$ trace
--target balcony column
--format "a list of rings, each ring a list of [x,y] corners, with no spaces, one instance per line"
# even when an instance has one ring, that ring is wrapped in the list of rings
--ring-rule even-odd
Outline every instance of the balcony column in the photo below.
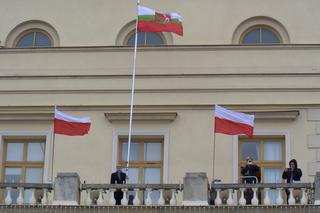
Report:
[[[207,206],[208,204],[208,180],[206,175],[207,174],[203,172],[201,173],[186,173],[186,176],[184,177],[183,190],[183,205],[190,206]]]
[[[315,178],[314,182],[315,190],[314,194],[315,202],[314,204],[316,205],[320,205],[320,172],[316,172]]]
[[[79,205],[80,197],[80,178],[78,174],[76,173],[58,173],[54,183],[54,196],[53,205]]]

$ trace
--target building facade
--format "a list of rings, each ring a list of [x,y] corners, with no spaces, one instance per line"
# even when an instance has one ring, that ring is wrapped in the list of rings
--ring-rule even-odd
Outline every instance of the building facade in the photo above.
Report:
[[[141,1],[144,6],[163,12],[177,11],[183,18],[184,36],[180,37],[170,33],[139,33],[139,40],[133,122],[133,132],[130,176],[129,181],[133,183],[181,183],[186,172],[206,172],[209,179],[219,179],[223,182],[240,182],[240,169],[249,155],[262,168],[262,182],[280,182],[283,169],[288,166],[289,159],[296,158],[303,172],[302,181],[307,182],[312,181],[316,171],[320,170],[320,96],[319,92],[320,66],[320,28],[315,22],[320,16],[317,10],[320,4],[317,0],[300,1],[296,0],[271,1],[193,0],[157,1]],[[116,0],[23,1],[11,0],[1,0],[0,39],[0,147],[1,159],[0,182],[51,182],[57,172],[70,171],[79,173],[82,181],[94,183],[108,183],[112,172],[118,167],[125,167],[127,145],[133,57],[133,47],[136,5],[134,1],[124,3]],[[213,116],[214,104],[219,104],[230,109],[256,115],[254,138],[213,134]],[[91,133],[82,137],[71,137],[53,134],[53,108],[55,104],[63,112],[76,117],[92,117]]]

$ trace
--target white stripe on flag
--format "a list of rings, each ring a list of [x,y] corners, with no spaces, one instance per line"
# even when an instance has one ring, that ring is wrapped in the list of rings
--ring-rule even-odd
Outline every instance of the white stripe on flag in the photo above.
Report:
[[[57,119],[62,120],[69,122],[86,123],[91,123],[91,119],[88,117],[77,118],[75,117],[70,116],[56,109],[55,108],[55,113],[54,117]]]
[[[218,118],[229,120],[234,122],[241,123],[249,125],[253,127],[254,125],[254,115],[244,114],[245,113],[236,112],[229,110],[218,105],[215,105],[215,117],[220,117]]]

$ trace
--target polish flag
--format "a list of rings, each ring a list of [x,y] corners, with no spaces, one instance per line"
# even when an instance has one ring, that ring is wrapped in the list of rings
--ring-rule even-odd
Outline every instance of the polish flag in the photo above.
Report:
[[[54,133],[59,134],[73,136],[81,136],[87,134],[90,128],[91,123],[91,119],[87,117],[81,118],[76,118],[68,115],[56,109],[55,108],[54,119]]]
[[[217,133],[221,133],[231,135],[238,135],[243,134],[247,135],[251,138],[253,137],[254,123],[254,115],[251,115],[237,112],[231,111],[222,107],[215,105],[215,121],[214,119],[215,125],[214,132]]]

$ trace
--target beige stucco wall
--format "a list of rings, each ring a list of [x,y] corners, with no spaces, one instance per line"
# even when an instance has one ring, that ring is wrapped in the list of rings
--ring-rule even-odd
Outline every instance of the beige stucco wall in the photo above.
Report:
[[[304,173],[302,181],[312,181],[314,172],[318,170],[319,162],[317,141],[320,105],[319,83],[319,45],[303,45],[301,46],[261,47],[200,46],[196,47],[144,48],[138,54],[137,80],[134,112],[177,112],[177,117],[171,121],[156,120],[140,122],[134,121],[133,130],[137,132],[167,132],[169,137],[168,148],[168,183],[178,183],[184,176],[185,172],[196,171],[207,172],[209,179],[212,178],[213,139],[212,126],[213,104],[218,103],[234,110],[248,112],[267,112],[272,115],[272,111],[299,111],[299,116],[292,118],[257,119],[255,130],[258,134],[274,133],[286,135],[289,146],[287,161],[291,158],[296,158]],[[103,48],[60,48],[47,50],[8,50],[4,49],[0,51],[1,74],[0,81],[0,131],[52,131],[53,104],[57,104],[62,111],[78,117],[89,116],[93,121],[90,133],[84,137],[55,136],[54,173],[64,171],[74,171],[79,173],[82,181],[102,183],[108,181],[112,170],[113,134],[118,131],[128,131],[128,122],[111,122],[105,117],[105,113],[120,112],[128,112],[130,100],[131,49]],[[215,177],[227,182],[233,182],[236,165],[233,161],[238,157],[233,154],[235,137],[231,136],[217,135],[216,140]],[[34,120],[41,117],[41,121]]]
[[[314,20],[318,20],[320,16],[318,10],[320,4],[318,0],[284,0],[280,1],[274,0],[265,1],[247,0],[240,1],[228,0],[200,0],[196,1],[190,0],[169,0],[163,1],[150,0],[146,1],[140,1],[142,5],[164,12],[176,11],[182,15],[184,20],[185,37],[174,36],[174,44],[231,44],[233,34],[238,25],[249,18],[257,16],[264,16],[273,18],[282,24],[288,32],[291,43],[303,44],[310,43],[319,43],[320,33],[320,27],[316,24]],[[0,14],[4,17],[0,20],[0,41],[3,46],[10,31],[23,22],[33,20],[41,20],[51,25],[57,32],[59,36],[61,46],[104,46],[115,45],[117,36],[121,29],[135,18],[135,1],[101,0],[70,0],[66,1],[62,0],[45,0],[41,1],[35,0],[24,1],[14,0],[1,0]]]

